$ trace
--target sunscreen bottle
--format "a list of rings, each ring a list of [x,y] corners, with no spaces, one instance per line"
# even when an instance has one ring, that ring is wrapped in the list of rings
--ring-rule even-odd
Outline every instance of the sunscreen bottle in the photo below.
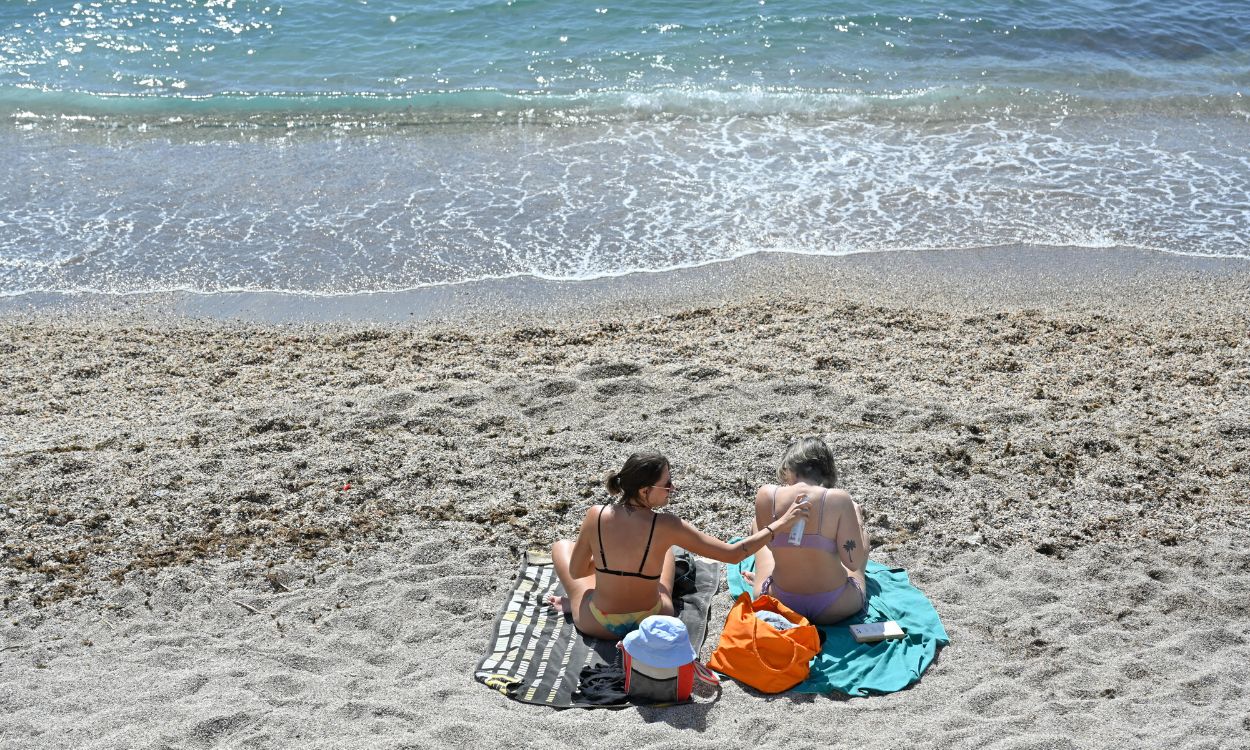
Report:
[[[801,519],[792,527],[788,537],[788,542],[790,546],[799,546],[805,531],[805,519]],[[799,495],[794,502],[798,503],[807,503],[807,495]]]

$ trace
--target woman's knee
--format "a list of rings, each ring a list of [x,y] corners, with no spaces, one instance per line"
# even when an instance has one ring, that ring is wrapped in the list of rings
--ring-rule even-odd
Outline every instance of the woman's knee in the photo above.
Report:
[[[574,578],[570,570],[572,551],[574,543],[568,540],[559,540],[553,544],[551,555],[553,564],[558,576],[563,580]]]

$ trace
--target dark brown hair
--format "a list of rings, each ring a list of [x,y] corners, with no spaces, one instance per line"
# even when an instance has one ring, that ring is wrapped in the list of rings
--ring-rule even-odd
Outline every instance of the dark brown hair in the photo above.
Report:
[[[624,502],[637,498],[641,489],[656,484],[666,468],[670,466],[668,459],[662,454],[652,451],[640,451],[629,456],[621,470],[617,472],[610,472],[604,477],[605,486],[610,494]]]
[[[792,442],[783,455],[778,470],[778,480],[785,483],[788,473],[790,481],[802,481],[830,488],[836,485],[838,476],[833,454],[824,441],[817,437],[809,437]]]

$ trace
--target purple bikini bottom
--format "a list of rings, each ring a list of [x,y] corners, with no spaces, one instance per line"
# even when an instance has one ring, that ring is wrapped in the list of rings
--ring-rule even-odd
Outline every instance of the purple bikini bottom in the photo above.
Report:
[[[767,576],[761,587],[761,593],[770,595],[795,612],[809,619],[813,620],[841,598],[849,590],[854,590],[861,600],[860,615],[867,609],[867,598],[858,581],[850,576],[842,586],[831,591],[814,594],[800,594],[787,592],[775,583],[772,576]]]

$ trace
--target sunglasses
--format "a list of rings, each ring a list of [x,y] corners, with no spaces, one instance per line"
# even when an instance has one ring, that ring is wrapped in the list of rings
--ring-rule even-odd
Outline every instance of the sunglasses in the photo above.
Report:
[[[664,489],[669,492],[673,493],[677,491],[677,489],[671,479],[664,485],[655,485],[649,486],[653,488]]]

